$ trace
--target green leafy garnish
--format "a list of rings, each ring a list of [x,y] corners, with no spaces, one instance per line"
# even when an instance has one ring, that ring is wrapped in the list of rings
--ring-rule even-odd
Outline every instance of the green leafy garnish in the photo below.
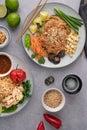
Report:
[[[34,58],[38,55],[36,52],[32,54],[31,57]]]
[[[24,40],[25,47],[29,49],[31,45],[30,34],[26,34]]]
[[[31,97],[30,91],[31,93],[31,87],[30,80],[27,80],[22,83],[23,85],[24,90],[23,94],[23,98],[20,102],[20,104],[24,102],[24,101],[30,97]]]
[[[43,56],[41,56],[38,60],[39,65],[40,64],[44,64],[45,62],[45,60]]]
[[[8,113],[16,111],[18,107],[19,106],[15,105],[13,106],[9,107],[11,108],[2,107],[2,113]]]
[[[54,10],[56,14],[57,15],[61,18],[70,26],[72,30],[76,32],[78,35],[79,28],[79,26],[80,28],[83,24],[82,20],[68,15],[66,14],[62,11],[57,8],[54,8]]]

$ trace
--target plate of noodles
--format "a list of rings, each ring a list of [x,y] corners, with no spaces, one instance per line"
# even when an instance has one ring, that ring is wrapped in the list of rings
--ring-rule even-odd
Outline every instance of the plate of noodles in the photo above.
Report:
[[[78,58],[82,51],[84,47],[86,34],[85,29],[84,23],[80,16],[79,15],[75,10],[68,6],[60,3],[47,3],[44,8],[43,8],[39,14],[33,21],[29,28],[25,33],[22,38],[23,46],[28,56],[36,63],[44,67],[53,68],[58,68],[66,66],[72,63]]]
[[[31,72],[29,71],[29,67],[26,66],[22,60],[17,57],[12,55],[11,56],[13,60],[13,68],[11,72],[7,75],[3,77],[0,77],[0,117],[3,117],[12,115],[18,112],[26,106],[31,98],[33,89],[33,78]],[[24,79],[25,80],[20,81],[20,82],[15,77],[14,77],[17,71],[22,74],[25,73],[26,75]],[[12,80],[12,75],[13,75],[13,79]],[[13,80],[17,80],[17,82],[15,81]],[[12,74],[13,72],[14,74]],[[22,72],[24,73],[21,73]]]

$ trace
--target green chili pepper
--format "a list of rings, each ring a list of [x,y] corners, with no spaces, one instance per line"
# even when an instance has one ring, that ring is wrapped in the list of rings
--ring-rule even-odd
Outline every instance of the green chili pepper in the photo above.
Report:
[[[25,47],[29,49],[31,45],[30,34],[26,34],[24,40]]]

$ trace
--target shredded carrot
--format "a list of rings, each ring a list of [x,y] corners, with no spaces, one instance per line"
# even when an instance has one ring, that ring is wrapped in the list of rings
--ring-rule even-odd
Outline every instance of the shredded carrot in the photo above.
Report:
[[[47,54],[42,47],[40,42],[38,38],[39,37],[36,37],[32,35],[30,35],[31,41],[31,47],[32,51],[38,54],[38,56],[47,56]]]

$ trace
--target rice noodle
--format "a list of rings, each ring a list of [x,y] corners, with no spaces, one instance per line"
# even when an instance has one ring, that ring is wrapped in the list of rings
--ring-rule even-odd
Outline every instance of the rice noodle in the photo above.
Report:
[[[59,51],[64,50],[65,45],[67,41],[66,39],[69,34],[70,34],[71,30],[70,28],[65,21],[64,21],[58,17],[57,16],[53,16],[45,23],[45,27],[44,25],[42,33],[39,37],[38,35],[39,39],[39,40],[43,49],[49,54],[50,53],[58,54],[58,52],[61,52]]]

